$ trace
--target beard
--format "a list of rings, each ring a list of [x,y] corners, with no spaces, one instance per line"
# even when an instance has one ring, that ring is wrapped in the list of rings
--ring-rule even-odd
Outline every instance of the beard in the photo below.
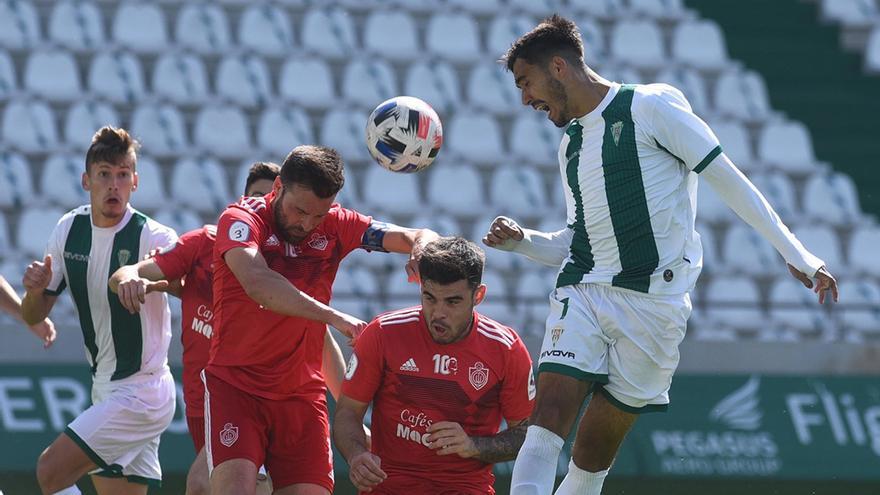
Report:
[[[299,231],[292,231],[288,225],[282,207],[282,201],[284,193],[281,196],[276,198],[273,205],[273,211],[276,228],[277,231],[282,240],[290,244],[297,244],[305,239],[308,233],[300,228],[295,228]]]
[[[565,88],[561,82],[551,77],[550,80],[548,89],[554,105],[558,108],[558,114],[556,119],[551,120],[557,127],[561,128],[568,124],[571,119],[568,104],[568,97]]]

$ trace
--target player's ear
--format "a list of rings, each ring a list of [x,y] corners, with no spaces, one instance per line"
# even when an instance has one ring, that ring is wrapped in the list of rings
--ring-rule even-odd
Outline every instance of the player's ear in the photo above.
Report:
[[[281,180],[280,175],[276,176],[273,182],[273,191],[275,192],[276,196],[280,195],[282,187],[283,187]]]
[[[132,175],[133,182],[132,191],[133,191],[137,190],[139,179],[138,173],[135,170]]]
[[[487,287],[485,284],[481,284],[475,289],[474,296],[474,306],[478,305],[484,300],[486,293]]]
[[[86,191],[90,191],[90,182],[88,174],[88,172],[83,172],[81,179],[81,184],[84,190]]]

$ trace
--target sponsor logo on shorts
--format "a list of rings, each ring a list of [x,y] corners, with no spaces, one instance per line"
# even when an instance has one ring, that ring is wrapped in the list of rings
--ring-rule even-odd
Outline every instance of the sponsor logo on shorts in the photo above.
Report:
[[[478,361],[473,366],[469,367],[469,372],[468,379],[472,386],[477,390],[482,389],[488,382],[489,374],[489,370],[483,363]]]
[[[541,353],[541,358],[550,357],[560,357],[574,359],[576,358],[576,353],[569,351],[555,350],[545,351]]]
[[[556,326],[551,329],[551,334],[552,346],[555,347],[565,329],[560,326]]]
[[[222,431],[221,429],[219,436],[221,444],[227,447],[230,447],[237,441],[239,428],[235,426],[231,423],[226,423]]]
[[[328,245],[328,241],[326,237],[322,234],[314,234],[307,244],[312,248],[321,251],[325,250]]]

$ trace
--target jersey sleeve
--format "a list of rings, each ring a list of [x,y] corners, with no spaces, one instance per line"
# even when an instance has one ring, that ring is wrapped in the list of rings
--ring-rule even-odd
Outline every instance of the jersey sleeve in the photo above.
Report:
[[[372,217],[364,215],[356,211],[343,208],[340,208],[338,227],[338,232],[341,243],[342,251],[342,256],[346,255],[358,247],[362,247],[363,241],[368,230],[374,222]]]
[[[647,112],[652,136],[661,147],[678,158],[692,171],[699,173],[723,151],[718,139],[707,124],[693,112],[691,106],[680,90],[668,85],[659,85],[662,89],[648,96]]]
[[[220,216],[217,227],[215,250],[221,257],[229,250],[235,248],[252,248],[259,249],[265,233],[265,225],[256,216],[243,209],[236,207],[229,207]]]
[[[154,256],[154,260],[167,280],[175,280],[181,278],[187,274],[193,265],[205,239],[204,228],[191,231],[184,234],[173,244],[161,250]]]
[[[517,421],[528,418],[532,411],[536,392],[531,357],[521,339],[517,339],[512,349],[502,386],[501,397],[502,416],[507,420]]]
[[[46,254],[52,256],[52,272],[50,281],[43,293],[53,296],[58,296],[64,291],[67,285],[63,270],[64,261],[63,254],[63,232],[66,228],[65,222],[63,217],[53,230],[47,243]]]
[[[361,402],[367,403],[371,402],[381,383],[384,366],[384,359],[380,336],[381,329],[378,321],[374,320],[364,330],[358,338],[347,367],[342,387],[343,394]]]

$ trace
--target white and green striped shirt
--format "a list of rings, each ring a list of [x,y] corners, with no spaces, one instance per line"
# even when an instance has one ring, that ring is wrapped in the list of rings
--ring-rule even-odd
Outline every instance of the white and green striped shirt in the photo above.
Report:
[[[152,250],[176,243],[177,235],[173,230],[149,218],[129,205],[123,219],[114,227],[104,228],[96,227],[92,222],[90,205],[83,205],[69,212],[60,219],[48,242],[47,253],[52,255],[52,278],[45,292],[58,296],[65,288],[69,288],[83,334],[87,358],[92,368],[94,383],[108,383],[167,368],[167,354],[171,336],[170,314],[165,293],[150,293],[139,314],[131,314],[120,303],[117,295],[109,290],[108,279],[120,266],[135,264]]]

